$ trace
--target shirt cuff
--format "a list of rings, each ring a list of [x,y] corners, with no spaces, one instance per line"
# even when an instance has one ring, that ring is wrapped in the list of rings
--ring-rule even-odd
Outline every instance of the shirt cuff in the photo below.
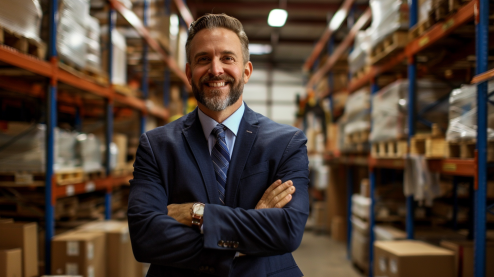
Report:
[[[204,234],[203,227],[203,226],[202,224],[200,228],[201,234]]]

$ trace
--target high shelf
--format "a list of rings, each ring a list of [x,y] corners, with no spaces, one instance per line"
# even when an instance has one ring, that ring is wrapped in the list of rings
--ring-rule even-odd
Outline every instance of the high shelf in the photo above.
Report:
[[[417,70],[415,56],[425,50],[443,40],[454,31],[470,22],[475,21],[475,29],[476,75],[471,82],[477,85],[478,90],[477,97],[478,114],[477,119],[477,131],[475,158],[469,159],[458,159],[454,158],[432,159],[427,161],[429,170],[446,175],[459,176],[474,177],[474,244],[475,250],[474,273],[476,277],[485,277],[486,257],[486,214],[494,205],[488,206],[486,192],[488,167],[487,158],[487,112],[488,98],[487,81],[494,78],[494,69],[488,69],[489,31],[489,0],[472,0],[464,5],[454,13],[441,22],[437,23],[424,33],[408,43],[405,48],[392,56],[384,64],[371,66],[367,73],[355,79],[350,80],[346,91],[350,94],[365,86],[370,86],[372,95],[378,91],[377,79],[384,73],[388,73],[406,62],[409,82],[408,121],[408,143],[410,147],[410,140],[414,133],[414,125],[416,120],[415,109]],[[369,166],[369,172],[371,205],[370,224],[369,273],[373,277],[373,250],[375,218],[374,212],[376,181],[375,168],[405,169],[405,162],[404,158],[382,159],[370,157],[365,158],[337,153],[336,155],[325,155],[325,160],[346,165]],[[356,31],[364,27],[364,22],[359,26],[359,22],[367,21],[365,12],[338,47],[338,51],[328,51],[329,56],[324,65],[314,72],[307,83],[307,90],[312,92],[316,83],[330,72],[335,61],[346,51],[350,48]],[[414,236],[414,216],[413,198],[408,197],[406,205],[407,209],[406,224],[407,237],[412,240]],[[418,0],[410,0],[409,5],[410,28],[414,27],[417,22],[418,14]],[[322,93],[323,97],[329,97],[336,92],[330,89],[328,93]],[[351,201],[347,210],[351,213]],[[311,67],[311,63],[304,65]],[[347,191],[351,195],[351,188]],[[347,236],[352,236],[350,231]]]
[[[106,85],[91,81],[59,66],[59,61],[56,45],[57,31],[56,20],[58,0],[51,0],[49,12],[49,35],[47,60],[42,60],[20,52],[8,46],[0,45],[0,61],[14,67],[28,71],[49,80],[48,90],[44,93],[42,87],[24,82],[20,78],[10,77],[0,77],[0,87],[35,97],[44,97],[46,101],[46,153],[45,184],[45,268],[46,274],[50,274],[51,254],[51,240],[54,235],[55,218],[54,207],[57,199],[64,197],[95,191],[106,191],[105,198],[105,217],[110,220],[111,214],[111,193],[114,187],[120,186],[128,182],[132,175],[113,177],[110,167],[110,151],[106,151],[105,177],[60,187],[55,181],[54,170],[55,127],[57,126],[57,103],[62,99],[67,103],[77,105],[79,97],[75,96],[58,95],[58,84],[68,85],[85,93],[105,99],[105,146],[109,150],[113,134],[113,122],[114,118],[113,109],[115,104],[125,106],[139,112],[141,120],[140,132],[143,133],[147,115],[166,121],[169,117],[168,109],[150,105],[146,102],[148,94],[148,47],[157,53],[167,68],[165,72],[164,98],[165,108],[169,99],[170,85],[170,71],[182,82],[186,91],[190,92],[191,88],[184,72],[158,42],[151,37],[147,28],[149,0],[145,0],[142,20],[134,13],[117,0],[108,0],[108,38],[111,38],[116,24],[116,11],[120,14],[137,32],[143,39],[144,44],[142,61],[144,65],[141,91],[144,98],[138,98],[133,96],[118,94],[111,83],[112,78],[112,40],[108,39],[108,81]],[[182,0],[174,0],[180,15],[188,25],[193,21],[192,15]]]

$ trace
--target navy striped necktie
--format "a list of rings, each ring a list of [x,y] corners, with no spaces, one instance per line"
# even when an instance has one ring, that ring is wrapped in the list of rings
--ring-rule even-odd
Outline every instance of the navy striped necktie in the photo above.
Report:
[[[223,124],[219,124],[212,130],[212,134],[216,137],[216,142],[211,152],[211,156],[216,177],[219,194],[219,198],[222,204],[225,205],[225,192],[227,176],[230,160],[230,156],[228,148],[226,143],[225,136],[225,132],[226,128]]]

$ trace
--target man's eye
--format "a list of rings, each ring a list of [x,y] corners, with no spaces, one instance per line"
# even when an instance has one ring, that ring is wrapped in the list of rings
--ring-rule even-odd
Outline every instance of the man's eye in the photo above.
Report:
[[[198,62],[203,62],[208,60],[208,58],[206,57],[200,57],[199,59],[198,57]]]
[[[233,57],[224,57],[224,59],[223,57],[224,61],[229,62],[233,62],[234,61]]]

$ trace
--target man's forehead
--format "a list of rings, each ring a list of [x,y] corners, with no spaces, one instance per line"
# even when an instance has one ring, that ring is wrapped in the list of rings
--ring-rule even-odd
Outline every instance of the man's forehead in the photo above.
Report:
[[[236,44],[241,45],[240,40],[234,31],[225,28],[219,27],[210,29],[206,28],[199,31],[194,37],[191,42],[192,48],[203,48],[207,46],[218,46],[218,44],[208,45],[207,42],[210,41],[214,43],[220,40],[227,40],[228,44],[222,45],[233,50],[234,50]],[[200,39],[202,43],[197,43],[195,42]]]

